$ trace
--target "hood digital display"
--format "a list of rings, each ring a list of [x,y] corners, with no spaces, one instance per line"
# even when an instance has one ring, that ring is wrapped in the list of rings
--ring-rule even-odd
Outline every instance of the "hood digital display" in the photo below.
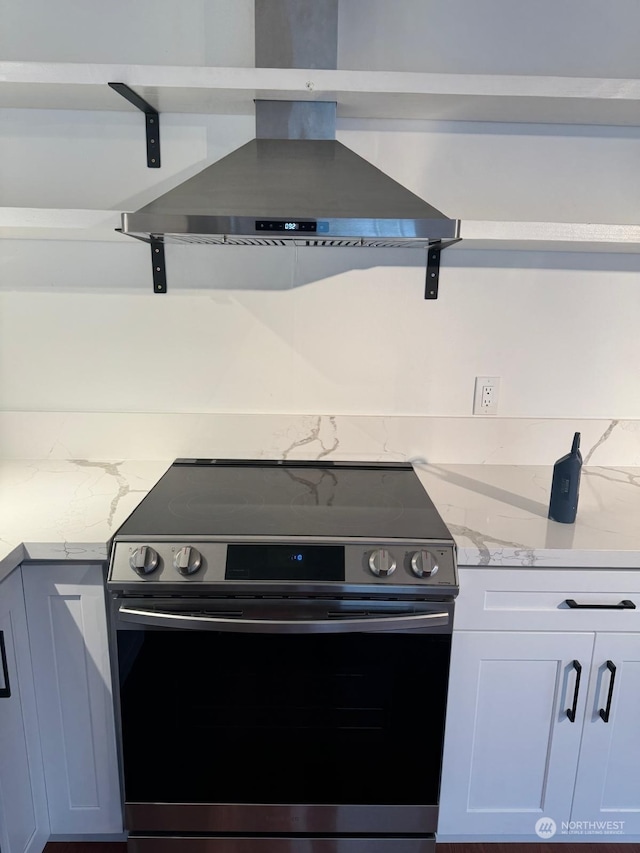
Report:
[[[310,232],[315,233],[317,230],[317,223],[314,221],[297,221],[292,219],[283,221],[263,220],[257,220],[255,224],[256,231],[291,232]]]

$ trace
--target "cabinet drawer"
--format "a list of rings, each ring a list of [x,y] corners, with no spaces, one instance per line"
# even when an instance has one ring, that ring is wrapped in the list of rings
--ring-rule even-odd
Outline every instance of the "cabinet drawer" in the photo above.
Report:
[[[503,569],[460,568],[460,594],[456,604],[454,627],[459,630],[540,630],[581,631],[640,631],[640,571],[603,570]]]

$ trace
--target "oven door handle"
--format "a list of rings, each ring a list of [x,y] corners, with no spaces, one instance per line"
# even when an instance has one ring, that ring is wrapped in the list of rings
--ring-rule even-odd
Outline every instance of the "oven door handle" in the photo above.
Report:
[[[220,616],[200,616],[128,607],[122,603],[118,612],[119,618],[124,621],[163,627],[198,630],[232,631],[254,633],[332,633],[398,631],[449,626],[449,612],[439,611],[399,616],[349,619],[305,620],[279,620],[232,618]]]

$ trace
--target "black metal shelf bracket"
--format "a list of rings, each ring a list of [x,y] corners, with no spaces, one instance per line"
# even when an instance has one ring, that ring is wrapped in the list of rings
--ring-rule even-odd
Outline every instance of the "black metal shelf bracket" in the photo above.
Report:
[[[438,298],[438,288],[440,268],[440,257],[441,251],[456,243],[460,242],[461,238],[456,238],[448,240],[438,240],[429,245],[427,256],[426,283],[425,284],[425,300],[434,300]]]
[[[166,293],[167,289],[164,244],[162,239],[152,237],[150,241],[151,251],[152,265],[153,283],[154,293]]]
[[[160,158],[159,115],[158,111],[154,108],[126,84],[118,82],[109,82],[108,85],[115,91],[127,100],[134,106],[141,111],[145,113],[146,124],[147,166],[150,168],[160,168],[161,163]]]
[[[428,249],[425,291],[425,300],[431,300],[437,299],[440,267],[440,256],[442,248],[442,241],[437,241],[430,245]]]

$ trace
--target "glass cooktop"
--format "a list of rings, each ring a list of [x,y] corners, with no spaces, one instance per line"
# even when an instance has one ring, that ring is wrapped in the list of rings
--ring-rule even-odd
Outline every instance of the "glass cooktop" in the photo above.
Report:
[[[230,538],[237,536],[292,537],[296,536],[379,539],[423,539],[452,540],[451,535],[411,466],[406,464],[193,459],[176,461],[118,530],[117,534],[143,539],[161,535],[182,539],[194,536],[216,536]]]

